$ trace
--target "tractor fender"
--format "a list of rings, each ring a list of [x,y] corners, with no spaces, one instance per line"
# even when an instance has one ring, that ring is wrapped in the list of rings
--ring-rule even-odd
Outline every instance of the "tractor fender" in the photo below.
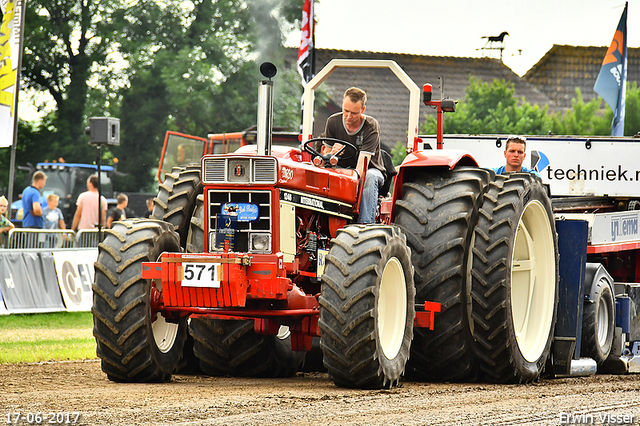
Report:
[[[447,168],[448,171],[460,166],[478,167],[478,163],[469,151],[454,149],[447,150],[443,149],[441,150],[435,150],[415,151],[408,154],[401,165],[397,167],[398,173],[394,180],[393,195],[393,203],[402,197],[402,186],[410,176],[414,176],[422,170],[430,168]]]
[[[585,300],[592,304],[596,299],[596,293],[598,286],[593,284],[602,279],[607,282],[608,286],[610,287],[611,295],[615,295],[613,286],[614,280],[603,265],[599,263],[586,263],[585,272]]]
[[[433,150],[415,151],[408,154],[401,165],[400,170],[406,167],[408,168],[423,167],[446,166],[452,169],[459,165],[474,166],[478,167],[478,163],[468,151],[456,149],[443,149],[441,150]]]

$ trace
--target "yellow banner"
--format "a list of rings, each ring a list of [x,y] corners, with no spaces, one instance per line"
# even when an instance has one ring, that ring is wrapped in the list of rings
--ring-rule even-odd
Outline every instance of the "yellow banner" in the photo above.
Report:
[[[0,147],[8,147],[12,145],[14,136],[16,93],[20,47],[20,27],[21,15],[18,2],[17,0],[0,0],[0,6],[3,12],[2,23],[0,27]]]

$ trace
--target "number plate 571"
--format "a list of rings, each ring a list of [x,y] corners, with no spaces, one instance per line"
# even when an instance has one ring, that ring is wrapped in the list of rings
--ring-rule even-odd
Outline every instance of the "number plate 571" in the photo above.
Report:
[[[220,281],[222,277],[222,271],[221,264],[209,263],[184,263],[183,268],[184,276],[182,280],[182,287],[197,287],[220,288]]]

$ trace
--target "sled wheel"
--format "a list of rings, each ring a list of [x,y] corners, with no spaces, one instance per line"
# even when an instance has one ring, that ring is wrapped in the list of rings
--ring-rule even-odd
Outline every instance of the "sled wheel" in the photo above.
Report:
[[[471,380],[475,374],[471,348],[472,342],[469,317],[470,257],[471,253],[470,246],[481,194],[493,172],[484,169],[470,168],[462,168],[449,171],[429,174],[413,182],[406,182],[402,188],[402,199],[397,201],[394,223],[402,228],[412,253],[412,262],[415,269],[416,303],[420,304],[429,301],[441,303],[441,312],[437,314],[434,331],[416,327],[407,368],[407,376],[415,379],[452,381]]]
[[[97,345],[97,355],[102,359],[102,368],[110,380],[122,382],[161,382],[169,380],[180,360],[187,335],[186,318],[167,319],[154,310],[154,298],[162,288],[161,282],[141,279],[142,262],[156,261],[162,252],[180,252],[178,236],[168,224],[154,220],[141,220],[135,219],[115,222],[113,228],[105,231],[106,237],[100,245],[93,288],[93,302],[94,334]]]
[[[376,225],[372,226],[350,226],[339,231],[326,258],[326,265],[322,280],[319,324],[324,364],[335,385],[354,388],[389,388],[397,385],[408,358],[413,334],[413,322],[415,315],[413,273],[410,256],[405,237],[397,227]]]
[[[590,295],[590,300],[585,300],[583,315],[581,349],[581,356],[593,358],[599,366],[607,359],[612,348],[615,323],[615,304],[613,295],[611,290],[613,281],[602,265],[588,264],[585,281],[587,286],[586,294]]]
[[[557,312],[558,274],[557,238],[551,203],[539,179],[529,173],[515,173],[508,176],[497,175],[487,188],[476,229],[473,251],[472,288],[472,301],[473,335],[477,342],[477,354],[484,379],[494,382],[507,382],[522,383],[531,382],[539,377],[549,355]]]

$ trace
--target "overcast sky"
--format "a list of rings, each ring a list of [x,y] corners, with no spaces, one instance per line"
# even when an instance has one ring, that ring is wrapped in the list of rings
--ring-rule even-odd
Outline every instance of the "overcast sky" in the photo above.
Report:
[[[536,63],[554,44],[588,46],[609,46],[623,11],[625,2],[617,0],[385,0],[321,0],[316,6],[316,47],[323,48],[445,56],[472,57],[488,56],[498,58],[499,51],[481,50],[487,41],[481,36],[494,36],[507,31],[503,56],[504,63],[521,76]],[[628,15],[628,47],[640,47],[640,0],[630,0]],[[299,32],[288,37],[287,45],[298,46]]]

